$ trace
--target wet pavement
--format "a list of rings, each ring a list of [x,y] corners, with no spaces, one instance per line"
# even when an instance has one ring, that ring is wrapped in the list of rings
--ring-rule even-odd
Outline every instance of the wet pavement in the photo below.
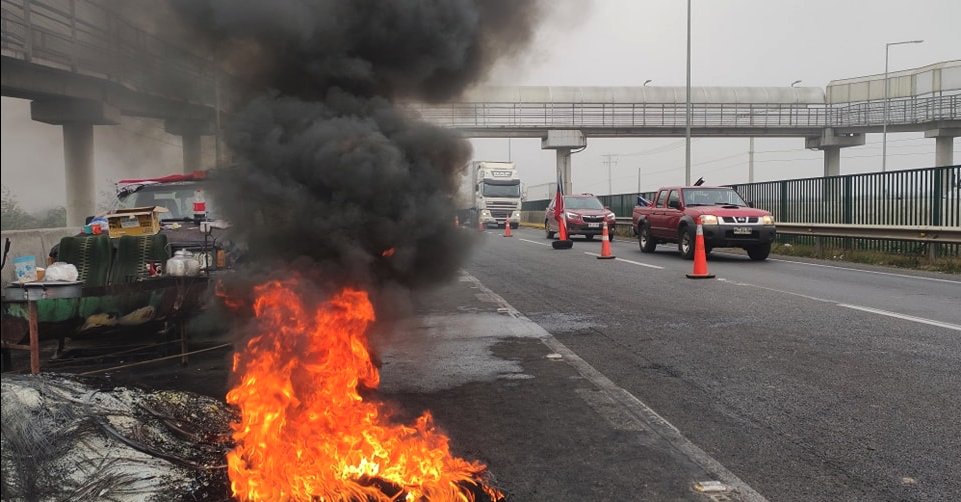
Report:
[[[450,435],[452,453],[486,463],[498,488],[515,501],[594,500],[764,500],[761,496],[685,438],[673,426],[578,357],[543,328],[528,319],[466,272],[450,285],[416,298],[417,316],[390,326],[389,337],[381,343],[382,385],[375,395],[395,409],[396,419],[408,422],[425,410],[431,410],[439,427]],[[107,372],[102,377],[116,384],[134,384],[154,388],[187,390],[222,398],[229,387],[229,351],[218,350],[192,356],[186,368],[171,361]],[[224,343],[220,338],[192,342],[191,350]],[[98,363],[102,367],[133,361],[107,360]]]

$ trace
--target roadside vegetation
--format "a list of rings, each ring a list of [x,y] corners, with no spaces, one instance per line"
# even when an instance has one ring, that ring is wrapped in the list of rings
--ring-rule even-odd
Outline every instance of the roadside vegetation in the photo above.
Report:
[[[819,251],[815,246],[784,243],[777,243],[772,249],[772,254],[814,258],[843,262],[859,263],[938,272],[953,274],[961,274],[961,256],[941,256],[932,260],[928,258],[926,248],[921,246],[913,253],[888,253],[879,251],[836,248],[823,248]]]
[[[0,216],[0,227],[3,231],[42,228],[57,228],[66,226],[66,212],[64,207],[60,206],[44,210],[29,212],[22,208],[10,189],[5,184],[2,188],[2,216]]]

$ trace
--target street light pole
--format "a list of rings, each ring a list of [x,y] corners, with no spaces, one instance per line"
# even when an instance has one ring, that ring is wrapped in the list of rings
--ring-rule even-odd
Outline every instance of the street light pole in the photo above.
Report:
[[[686,115],[685,146],[685,185],[690,185],[691,181],[691,121],[692,117],[691,100],[691,0],[687,0],[687,36],[686,91]]]
[[[885,48],[885,68],[883,84],[884,101],[883,112],[882,141],[882,172],[886,172],[886,142],[888,118],[889,100],[889,94],[888,90],[889,86],[888,76],[889,68],[889,48],[894,45],[913,44],[918,44],[923,42],[923,40],[912,40],[890,43],[886,43]]]

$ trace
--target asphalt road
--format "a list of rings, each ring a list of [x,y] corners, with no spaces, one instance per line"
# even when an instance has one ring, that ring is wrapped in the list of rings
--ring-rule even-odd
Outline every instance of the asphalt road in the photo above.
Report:
[[[691,263],[678,257],[674,246],[661,246],[656,254],[640,254],[635,241],[620,239],[613,244],[617,260],[596,260],[600,242],[577,240],[572,250],[554,251],[540,231],[521,229],[511,239],[487,231],[459,279],[437,290],[413,295],[416,315],[403,321],[379,323],[372,339],[382,362],[382,386],[376,393],[405,424],[425,410],[431,410],[439,427],[449,434],[454,453],[484,462],[510,501],[908,501],[961,500],[961,281],[960,277],[775,257],[759,264],[735,253],[713,253],[708,264],[715,280],[688,280]],[[222,398],[229,386],[229,352],[219,349],[193,356],[187,368],[170,361],[109,371],[103,378],[113,383],[190,390]],[[114,358],[67,360],[47,366],[54,371],[83,371],[130,362]],[[695,488],[703,481],[721,481],[726,491],[704,494]],[[193,339],[191,349],[221,344],[226,338]]]
[[[570,251],[551,250],[543,232],[522,229],[506,239],[491,231],[471,260],[468,271],[614,383],[635,396],[678,429],[684,436],[769,500],[961,500],[961,277],[775,257],[765,262],[752,262],[744,256],[714,252],[708,264],[716,280],[686,280],[692,263],[678,258],[675,246],[661,245],[655,254],[641,254],[635,241],[614,241],[615,260],[597,260],[598,241],[577,241]]]

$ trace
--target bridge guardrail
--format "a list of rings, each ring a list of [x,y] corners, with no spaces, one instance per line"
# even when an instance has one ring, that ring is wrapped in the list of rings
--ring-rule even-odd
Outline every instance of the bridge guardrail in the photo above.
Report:
[[[815,246],[819,251],[822,246],[821,238],[853,238],[916,242],[931,244],[938,244],[961,245],[961,227],[933,226],[918,225],[913,226],[836,224],[828,223],[812,223],[776,222],[777,233],[782,235],[805,236],[815,237]],[[616,224],[620,230],[630,230],[633,224],[631,217],[618,217]],[[927,250],[930,258],[934,258],[936,254],[936,246],[929,246]]]
[[[492,130],[501,129],[518,131],[557,128],[575,128],[586,130],[620,128],[634,130],[676,129],[686,125],[685,103],[543,103],[535,102],[513,103],[460,103],[412,106],[423,119],[440,125],[466,130]],[[884,124],[884,101],[877,100],[857,103],[829,104],[787,103],[697,103],[692,104],[692,127],[720,129],[766,129],[771,134],[785,135],[792,131],[822,129],[826,127],[875,128]],[[888,127],[923,124],[932,122],[961,120],[961,93],[932,96],[891,99],[888,106]]]

